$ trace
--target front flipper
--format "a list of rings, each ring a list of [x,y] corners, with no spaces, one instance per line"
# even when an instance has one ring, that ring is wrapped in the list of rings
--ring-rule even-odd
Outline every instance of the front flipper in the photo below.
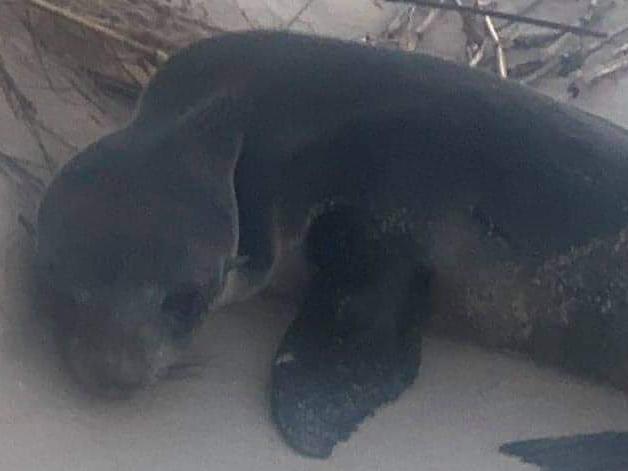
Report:
[[[364,419],[385,403],[396,399],[415,380],[420,362],[421,324],[428,309],[428,272],[417,254],[419,248],[409,235],[377,234],[375,223],[363,217],[350,208],[338,208],[324,215],[314,222],[306,241],[307,259],[316,271],[299,313],[284,336],[273,363],[271,408],[274,421],[289,445],[304,456],[327,458],[337,443],[346,440]]]
[[[518,457],[521,461],[539,466],[542,471],[625,471],[628,467],[628,432],[605,432],[603,433],[531,440],[507,443],[500,447],[500,452],[509,455]]]

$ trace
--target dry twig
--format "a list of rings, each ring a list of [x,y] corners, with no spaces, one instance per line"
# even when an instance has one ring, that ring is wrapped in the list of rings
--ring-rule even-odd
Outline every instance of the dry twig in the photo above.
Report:
[[[97,33],[107,38],[120,43],[127,47],[147,55],[156,66],[165,63],[168,59],[168,53],[160,49],[147,46],[133,39],[127,37],[115,31],[100,24],[94,20],[78,15],[65,8],[59,7],[44,0],[27,0],[31,5],[58,17],[82,26],[84,28]]]
[[[605,46],[615,41],[619,37],[624,35],[628,33],[628,26],[624,26],[619,28],[612,32],[607,35],[607,37],[593,44],[586,49],[583,54],[583,58],[586,59],[595,53],[599,51]]]
[[[480,45],[475,53],[471,52],[468,64],[471,67],[476,67],[481,61],[483,59],[486,48],[487,41],[483,41],[481,45]]]
[[[566,76],[575,71],[581,69],[588,58],[607,44],[614,40],[617,36],[626,32],[628,28],[621,28],[621,29],[607,35],[607,37],[584,49],[581,40],[574,44],[578,39],[574,34],[563,34],[558,36],[554,42],[544,49],[540,67],[527,77],[523,79],[524,83],[531,84],[543,78],[552,72],[559,69],[559,76]],[[586,13],[580,20],[580,23],[590,25],[599,22],[606,13],[614,6],[614,1],[604,5],[600,5],[597,0],[591,0]],[[571,84],[572,92],[573,94],[573,87]]]
[[[566,59],[560,52],[560,49],[570,37],[566,35],[563,35],[553,44],[546,49],[545,50],[542,58],[538,61],[539,67],[521,80],[522,83],[528,85],[532,85],[552,72],[560,67],[561,63]]]
[[[441,12],[440,10],[432,8],[429,11],[427,15],[415,29],[415,33],[419,38],[425,34],[429,28],[439,16]]]
[[[476,7],[464,6],[456,4],[447,4],[429,0],[386,0],[392,3],[410,3],[415,5],[460,12],[476,15],[488,16],[517,22],[530,24],[571,33],[578,35],[606,38],[608,33],[597,31],[575,25],[571,25],[545,20],[532,18],[521,15],[502,12],[490,9],[481,9]]]
[[[24,229],[26,233],[31,239],[32,241],[36,241],[36,231],[35,226],[24,214],[20,213],[18,215],[18,222]]]
[[[1,151],[0,152],[0,168],[5,176],[9,177],[17,181],[21,184],[26,184],[29,190],[41,195],[45,187],[45,182],[29,170],[26,166],[24,160],[19,159]]]
[[[603,64],[589,72],[588,73],[580,72],[574,80],[568,85],[568,91],[573,98],[577,97],[584,88],[591,88],[600,82],[605,79],[614,77],[618,74],[627,70],[628,70],[628,56],[623,55]]]
[[[557,41],[564,33],[559,32],[551,32],[547,33],[540,33],[522,34],[518,35],[512,39],[512,47],[516,49],[535,49],[547,47]]]
[[[17,119],[22,119],[34,116],[36,113],[35,107],[33,104],[21,90],[7,69],[2,56],[0,54],[0,89],[4,95],[6,100],[14,115]]]
[[[0,87],[15,117],[25,123],[41,152],[48,169],[52,171],[56,168],[56,164],[52,158],[43,142],[38,125],[37,111],[34,105],[21,90],[7,69],[1,55],[0,58]]]
[[[533,0],[531,3],[517,12],[517,15],[525,16],[535,10],[539,5],[543,3],[544,0]],[[501,32],[518,22],[514,20],[510,20],[496,28],[498,32]]]
[[[288,29],[294,25],[294,24],[311,5],[312,4],[314,0],[306,0],[304,3],[288,22],[287,21],[284,27]]]
[[[490,36],[494,43],[496,48],[497,66],[500,77],[505,79],[508,75],[506,56],[502,45],[501,40],[497,32],[493,22],[490,16],[485,16],[484,18],[487,31],[488,31]]]

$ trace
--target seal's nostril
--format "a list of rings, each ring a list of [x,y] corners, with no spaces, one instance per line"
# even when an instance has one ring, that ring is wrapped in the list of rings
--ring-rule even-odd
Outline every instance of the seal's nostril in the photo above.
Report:
[[[127,397],[142,388],[148,383],[149,371],[141,363],[137,363],[120,359],[114,364],[110,364],[98,372],[94,372],[96,376],[94,386],[98,389],[97,394],[109,397]]]
[[[206,311],[207,303],[204,297],[199,290],[193,287],[184,287],[173,291],[166,296],[161,306],[163,312],[167,314],[176,325],[175,331],[177,334],[184,335],[190,332],[200,322],[202,314]]]
[[[67,340],[66,349],[66,359],[70,372],[81,388],[91,395],[105,399],[126,399],[149,384],[156,373],[147,358],[147,353],[143,347],[129,350],[120,344],[115,348],[99,346],[93,339],[76,338]]]
[[[103,370],[108,372],[111,371],[115,371],[116,368],[118,363],[118,360],[116,356],[113,352],[109,351],[103,354]]]

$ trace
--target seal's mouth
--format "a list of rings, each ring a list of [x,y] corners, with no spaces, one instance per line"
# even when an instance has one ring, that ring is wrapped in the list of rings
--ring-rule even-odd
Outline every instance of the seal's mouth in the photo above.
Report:
[[[129,302],[120,304],[124,307],[113,310],[103,303],[78,302],[76,298],[54,289],[48,290],[54,303],[48,303],[45,308],[50,317],[64,368],[80,389],[89,396],[108,399],[126,399],[162,380],[188,378],[198,373],[204,362],[201,358],[193,358],[188,350],[198,326],[204,321],[207,310],[205,298],[199,287],[182,285],[174,288],[166,294],[147,289],[129,298]]]
[[[124,372],[119,370],[107,372],[98,371],[83,362],[71,362],[70,373],[74,379],[85,392],[91,396],[108,400],[123,400],[130,399],[142,391],[147,390],[160,381],[177,381],[199,376],[204,366],[204,362],[200,359],[184,359],[159,368],[148,368],[144,371],[134,376],[124,376]]]
[[[99,358],[92,354],[86,357],[70,357],[66,354],[66,361],[70,374],[82,390],[92,396],[107,399],[128,399],[138,392],[155,383],[160,371],[148,365],[138,362],[134,364],[128,361],[123,364],[119,362],[115,362],[103,356]]]
[[[153,338],[151,342],[145,342],[146,339],[130,338],[114,342],[112,338],[99,338],[80,336],[74,336],[61,343],[62,357],[70,375],[82,390],[91,396],[107,399],[127,399],[163,380],[177,380],[197,376],[205,364],[205,359],[188,354],[166,338]]]
[[[156,375],[159,380],[175,381],[189,378],[198,377],[205,366],[205,360],[199,357],[191,359],[193,358],[182,359],[181,361],[177,362],[162,370]]]

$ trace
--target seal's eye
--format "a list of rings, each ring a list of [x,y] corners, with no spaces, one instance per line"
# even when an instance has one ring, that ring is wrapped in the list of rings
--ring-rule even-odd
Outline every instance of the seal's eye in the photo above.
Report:
[[[191,287],[183,287],[173,291],[165,297],[161,307],[163,312],[170,316],[176,325],[175,329],[177,334],[183,335],[188,333],[199,324],[202,316],[206,309],[207,304],[202,294],[198,289]]]

